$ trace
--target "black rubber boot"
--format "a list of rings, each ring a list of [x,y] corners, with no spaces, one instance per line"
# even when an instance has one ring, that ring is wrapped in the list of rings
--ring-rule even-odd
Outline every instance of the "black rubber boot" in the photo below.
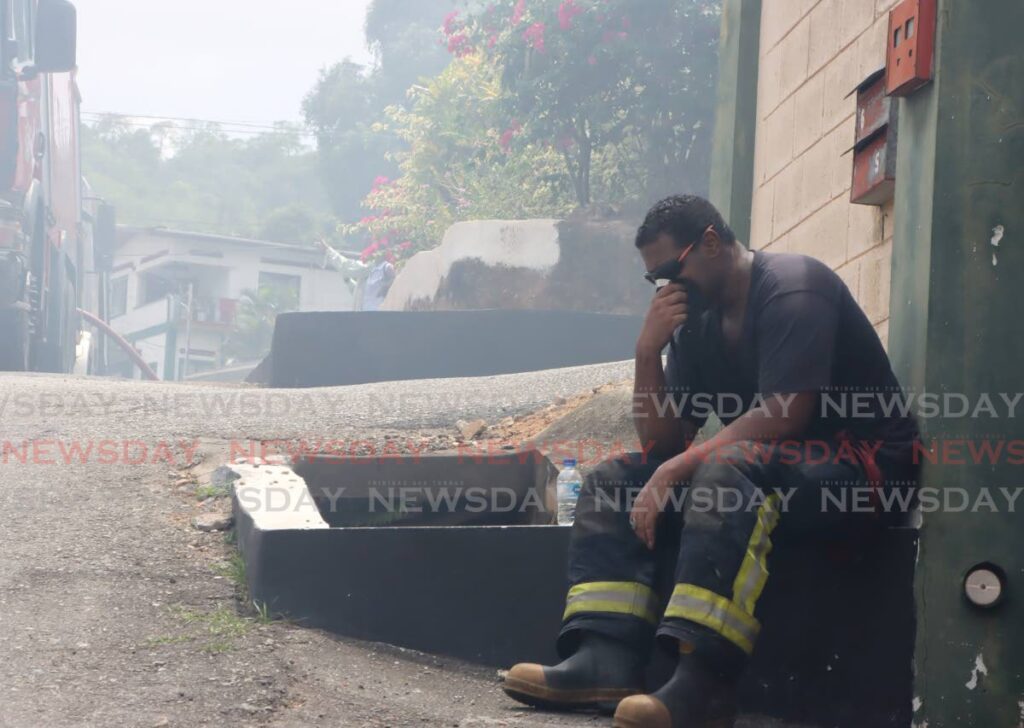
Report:
[[[643,693],[644,661],[639,652],[624,643],[597,633],[584,632],[579,648],[572,656],[555,666],[549,667],[526,663],[517,664],[508,672],[502,688],[514,700],[536,707],[551,710],[596,710],[612,714],[621,699]]]
[[[636,696],[625,699],[620,703],[615,713],[613,728],[733,728],[736,714],[736,681],[716,675],[698,656],[689,652],[689,645],[681,644],[679,661],[671,679],[661,688],[653,694]]]

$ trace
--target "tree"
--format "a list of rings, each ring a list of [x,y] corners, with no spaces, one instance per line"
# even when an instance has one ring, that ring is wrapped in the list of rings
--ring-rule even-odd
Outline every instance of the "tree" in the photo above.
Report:
[[[216,124],[187,129],[169,123],[141,129],[110,116],[96,124],[82,126],[82,151],[84,174],[95,193],[116,205],[121,222],[142,226],[162,226],[254,238],[284,209],[307,209],[318,232],[331,229],[329,207],[316,171],[317,156],[304,145],[295,129],[283,124],[273,132],[240,139],[227,135]],[[287,241],[312,243],[316,233]]]
[[[388,106],[405,103],[407,90],[421,79],[436,76],[447,66],[450,58],[444,47],[439,31],[446,15],[459,4],[459,0],[373,0],[368,9],[365,24],[365,37],[376,61],[373,73],[373,82],[383,109]]]
[[[267,214],[256,234],[257,239],[292,244],[309,244],[318,238],[327,236],[331,226],[327,218],[318,214],[307,205],[300,203],[293,203],[275,209]]]
[[[304,99],[303,112],[306,122],[316,133],[322,176],[336,216],[350,224],[362,216],[361,200],[372,188],[374,179],[380,176],[394,177],[399,170],[391,157],[402,149],[402,142],[391,134],[374,132],[374,125],[386,121],[385,108],[407,104],[407,91],[420,79],[433,77],[443,70],[450,59],[441,43],[439,31],[446,14],[458,0],[374,0],[368,10],[365,26],[367,43],[374,55],[374,64],[367,69],[348,58],[321,72],[317,83]]]
[[[592,202],[594,159],[598,151],[615,145],[623,154],[622,173],[637,176],[649,197],[680,189],[704,191],[708,174],[717,67],[718,4],[699,0],[496,0],[484,10],[445,27],[451,44],[461,53],[477,51],[487,54],[501,70],[508,126],[519,144],[555,143],[561,152],[579,204],[584,207]]]
[[[554,217],[569,213],[574,199],[556,150],[546,145],[518,145],[514,153],[500,129],[503,113],[502,90],[496,67],[480,55],[469,55],[456,59],[437,77],[411,91],[411,108],[389,107],[386,124],[377,128],[383,133],[392,134],[402,142],[405,150],[397,154],[401,175],[396,181],[380,176],[363,204],[372,212],[357,224],[344,229],[348,235],[361,237],[368,243],[363,260],[386,258],[396,261],[423,249],[434,247],[451,224],[464,219]]]
[[[276,318],[278,314],[296,310],[298,306],[298,295],[294,288],[275,286],[260,286],[257,291],[247,290],[243,291],[237,311],[234,329],[224,344],[224,351],[229,363],[242,362],[249,362],[261,359],[270,351]]]
[[[303,102],[303,117],[316,134],[320,173],[334,212],[343,221],[352,222],[360,217],[362,199],[370,189],[375,176],[396,173],[396,166],[386,158],[395,141],[373,131],[373,125],[382,119],[384,106],[379,101],[376,88],[363,67],[347,59],[322,72],[319,81]]]

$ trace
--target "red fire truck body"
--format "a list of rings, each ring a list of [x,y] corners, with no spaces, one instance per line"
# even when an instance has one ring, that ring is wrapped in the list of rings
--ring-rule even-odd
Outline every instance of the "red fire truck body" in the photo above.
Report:
[[[0,0],[0,369],[69,372],[73,367],[80,329],[78,311],[85,285],[96,285],[85,274],[92,270],[92,238],[83,214],[83,187],[79,150],[80,98],[75,78],[76,9],[66,0]]]

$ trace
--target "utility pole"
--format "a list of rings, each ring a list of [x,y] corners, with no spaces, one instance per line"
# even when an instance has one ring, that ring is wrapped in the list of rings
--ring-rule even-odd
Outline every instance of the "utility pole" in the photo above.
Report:
[[[187,311],[184,360],[179,379],[183,380],[187,377],[189,368],[190,356],[191,331],[193,303],[193,283],[189,281],[187,291],[187,302],[186,307]]]

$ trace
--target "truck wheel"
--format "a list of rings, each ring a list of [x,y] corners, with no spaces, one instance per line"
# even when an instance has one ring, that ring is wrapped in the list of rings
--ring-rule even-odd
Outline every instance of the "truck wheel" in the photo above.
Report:
[[[18,310],[7,310],[0,313],[0,371],[29,371],[29,320],[26,312]]]

